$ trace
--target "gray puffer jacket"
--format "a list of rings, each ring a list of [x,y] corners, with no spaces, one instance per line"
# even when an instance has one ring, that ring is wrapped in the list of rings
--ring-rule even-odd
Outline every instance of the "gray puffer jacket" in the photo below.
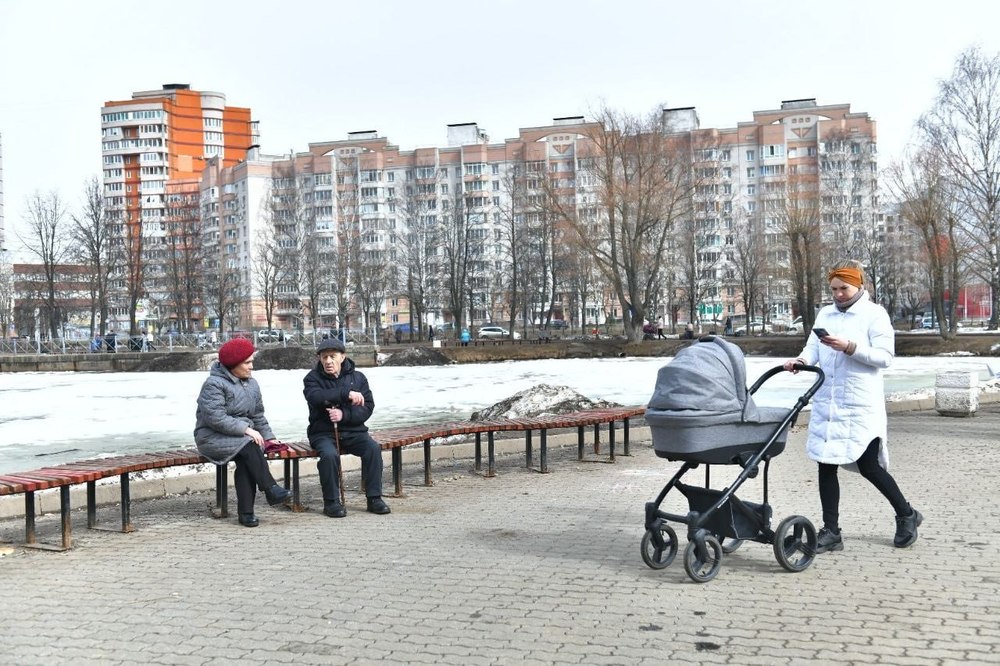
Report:
[[[265,416],[260,387],[254,378],[239,380],[227,368],[217,361],[211,367],[198,398],[194,436],[199,453],[218,464],[226,463],[234,457],[250,439],[245,433],[248,426],[254,428],[266,439],[273,439],[274,435]]]

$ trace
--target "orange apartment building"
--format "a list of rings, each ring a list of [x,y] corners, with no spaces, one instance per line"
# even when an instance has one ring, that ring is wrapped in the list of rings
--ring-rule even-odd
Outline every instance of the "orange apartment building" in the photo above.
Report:
[[[194,91],[188,84],[167,84],[158,90],[134,92],[129,100],[107,101],[101,110],[103,181],[107,207],[112,221],[117,224],[122,238],[126,238],[125,225],[142,230],[146,290],[156,313],[166,301],[166,272],[162,260],[168,234],[168,189],[184,182],[198,183],[209,160],[219,160],[223,166],[233,166],[246,159],[248,153],[258,142],[256,122],[252,120],[250,108],[228,106],[222,93]],[[119,327],[127,314],[120,306],[114,310]],[[147,323],[158,330],[171,324],[156,320]],[[128,279],[122,274],[120,283]]]

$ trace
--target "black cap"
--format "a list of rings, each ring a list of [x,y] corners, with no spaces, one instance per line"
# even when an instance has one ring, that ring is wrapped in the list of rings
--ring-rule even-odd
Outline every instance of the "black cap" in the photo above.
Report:
[[[343,342],[336,338],[330,338],[319,341],[316,352],[318,355],[324,351],[331,351],[346,352],[346,348]]]

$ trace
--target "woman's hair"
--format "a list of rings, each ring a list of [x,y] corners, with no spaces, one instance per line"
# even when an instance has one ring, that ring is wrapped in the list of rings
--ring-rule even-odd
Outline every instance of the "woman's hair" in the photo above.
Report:
[[[843,268],[848,268],[860,271],[865,290],[872,294],[872,284],[863,264],[860,261],[852,259],[845,259],[832,264],[831,271]]]

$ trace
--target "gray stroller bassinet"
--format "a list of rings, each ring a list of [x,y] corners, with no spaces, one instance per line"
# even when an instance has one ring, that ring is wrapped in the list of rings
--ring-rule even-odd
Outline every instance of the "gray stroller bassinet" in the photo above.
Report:
[[[656,455],[670,460],[709,464],[736,464],[756,454],[768,441],[792,410],[779,407],[758,407],[747,388],[745,360],[740,348],[720,337],[707,336],[680,351],[671,362],[659,370],[654,392],[648,404],[645,416],[651,432]],[[767,457],[777,456],[784,450],[788,429],[784,427],[767,452]]]

